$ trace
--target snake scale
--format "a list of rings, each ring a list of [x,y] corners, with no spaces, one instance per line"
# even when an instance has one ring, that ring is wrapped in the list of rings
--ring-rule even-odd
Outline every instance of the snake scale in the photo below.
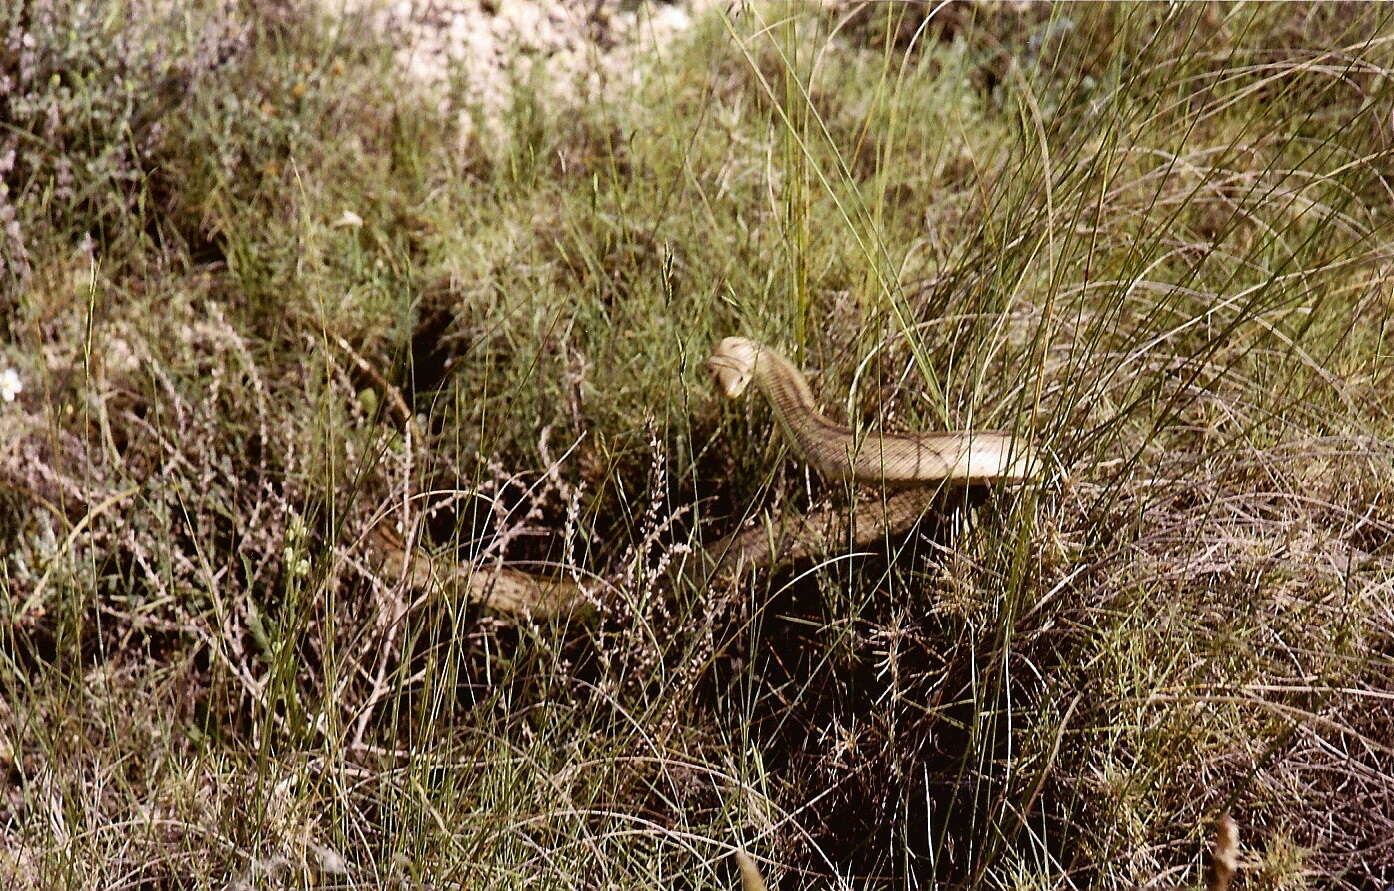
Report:
[[[670,585],[688,581],[707,584],[724,574],[810,556],[836,542],[861,545],[908,528],[924,511],[926,498],[919,487],[935,484],[967,485],[1031,480],[1041,471],[1037,455],[1018,437],[999,431],[915,433],[861,433],[834,423],[819,413],[804,375],[775,349],[744,337],[726,337],[718,343],[706,364],[723,394],[738,399],[752,383],[762,392],[793,451],[825,478],[907,489],[851,510],[828,510],[789,520],[772,529],[763,526],[736,533],[702,549],[670,573]],[[372,534],[387,573],[421,589],[454,576],[473,598],[497,611],[538,616],[565,612],[590,603],[579,585],[568,578],[545,577],[500,566],[480,566],[433,558],[421,551],[410,555],[400,537],[380,525]]]

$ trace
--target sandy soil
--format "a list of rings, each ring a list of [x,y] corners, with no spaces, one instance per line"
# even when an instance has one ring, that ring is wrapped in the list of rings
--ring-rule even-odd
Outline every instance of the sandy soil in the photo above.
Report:
[[[452,96],[471,108],[473,122],[489,128],[507,103],[512,80],[531,81],[565,99],[582,100],[603,90],[622,89],[636,77],[636,62],[646,55],[660,51],[701,12],[719,0],[687,0],[628,2],[619,0],[365,0],[321,0],[335,13],[362,13],[397,43],[400,64],[426,87],[439,90],[443,101]]]

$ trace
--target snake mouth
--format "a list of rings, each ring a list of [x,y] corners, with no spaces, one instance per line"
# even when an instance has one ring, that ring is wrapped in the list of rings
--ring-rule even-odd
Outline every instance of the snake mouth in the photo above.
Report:
[[[707,366],[718,384],[728,398],[736,398],[743,394],[756,373],[760,347],[757,343],[741,337],[726,337],[719,342],[707,362]]]
[[[707,360],[707,369],[717,381],[718,386],[728,399],[733,399],[745,392],[750,383],[750,371],[746,364],[725,356],[713,356]]]
[[[750,381],[748,366],[744,363],[726,356],[714,355],[707,360],[706,365],[722,391],[729,398],[737,398],[745,391]]]

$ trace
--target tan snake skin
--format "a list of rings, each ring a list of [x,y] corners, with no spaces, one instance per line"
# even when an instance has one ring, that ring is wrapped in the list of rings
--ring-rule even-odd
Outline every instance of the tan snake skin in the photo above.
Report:
[[[763,392],[794,452],[827,479],[850,478],[859,482],[898,484],[946,481],[964,483],[1024,480],[1036,474],[1037,460],[1027,447],[1010,434],[994,431],[950,433],[858,434],[848,427],[834,424],[818,412],[804,376],[784,357],[768,346],[740,337],[727,337],[719,343],[707,363],[723,392],[732,399],[741,395],[752,381]]]

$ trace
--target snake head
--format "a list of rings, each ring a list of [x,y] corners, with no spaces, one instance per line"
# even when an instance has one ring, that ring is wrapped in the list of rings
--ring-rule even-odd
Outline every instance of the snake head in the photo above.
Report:
[[[753,376],[760,346],[749,339],[738,337],[727,337],[720,341],[707,361],[707,366],[721,389],[728,398],[737,398],[745,391]]]

